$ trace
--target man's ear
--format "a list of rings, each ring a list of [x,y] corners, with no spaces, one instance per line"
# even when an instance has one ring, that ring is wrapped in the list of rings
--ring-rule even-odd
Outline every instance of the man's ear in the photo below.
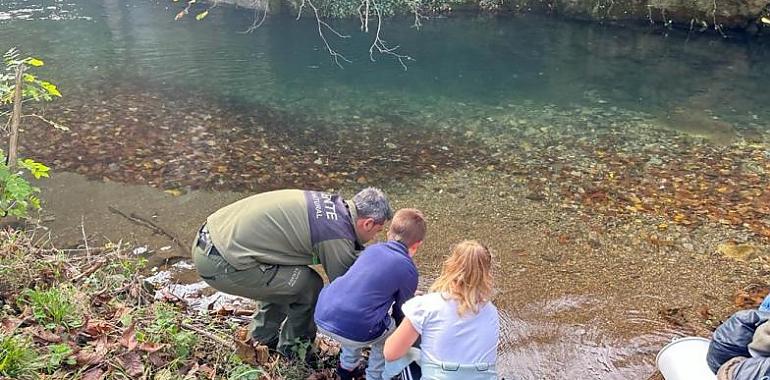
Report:
[[[363,220],[363,226],[365,230],[370,231],[374,228],[375,224],[376,224],[373,218],[367,218]]]

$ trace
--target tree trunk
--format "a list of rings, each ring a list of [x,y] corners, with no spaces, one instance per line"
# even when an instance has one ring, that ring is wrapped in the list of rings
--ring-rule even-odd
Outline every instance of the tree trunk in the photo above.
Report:
[[[10,170],[13,170],[17,161],[17,150],[18,134],[22,113],[22,97],[23,73],[25,70],[26,66],[22,63],[18,65],[16,72],[15,84],[13,102],[13,109],[11,117],[11,121],[9,141],[9,146],[7,160],[7,164]]]

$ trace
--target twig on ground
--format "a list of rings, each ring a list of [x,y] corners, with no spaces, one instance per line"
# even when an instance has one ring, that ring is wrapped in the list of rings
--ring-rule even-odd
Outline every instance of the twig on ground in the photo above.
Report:
[[[228,341],[220,337],[209,332],[192,325],[186,322],[182,322],[181,327],[192,331],[202,335],[225,347],[235,350],[237,349],[237,345],[232,341]]]
[[[102,267],[106,262],[105,260],[101,260],[96,263],[90,267],[73,278],[72,277],[72,282],[75,282],[79,280],[84,277],[86,277],[92,274]]]
[[[138,225],[142,226],[151,230],[156,233],[170,238],[173,242],[177,244],[180,249],[185,252],[187,248],[183,245],[177,237],[168,232],[163,228],[148,219],[134,213],[128,215],[114,207],[108,205],[108,208],[111,212],[121,216]]]
[[[89,261],[90,261],[91,255],[90,250],[88,244],[88,240],[85,232],[84,225],[84,217],[85,216],[81,215],[81,231],[85,248],[86,252],[86,256]]]

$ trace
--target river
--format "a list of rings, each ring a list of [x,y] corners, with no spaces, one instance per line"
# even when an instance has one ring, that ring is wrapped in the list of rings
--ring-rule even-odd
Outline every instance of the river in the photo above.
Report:
[[[375,185],[387,190],[397,207],[421,207],[430,218],[428,242],[416,258],[426,287],[454,241],[477,237],[495,250],[497,302],[504,320],[499,363],[503,377],[517,379],[648,379],[654,372],[655,353],[675,336],[705,335],[733,309],[735,291],[766,279],[770,214],[768,128],[770,95],[764,83],[770,74],[768,43],[659,27],[627,29],[534,16],[499,17],[466,14],[425,20],[418,31],[408,18],[388,19],[381,36],[408,59],[405,67],[388,55],[368,55],[373,35],[361,33],[357,19],[330,22],[347,39],[325,33],[331,45],[351,62],[334,63],[321,40],[314,19],[272,14],[261,27],[247,34],[254,12],[222,6],[214,8],[204,20],[173,19],[183,6],[170,1],[68,0],[13,0],[0,3],[0,50],[14,46],[47,62],[38,75],[57,84],[65,97],[34,111],[70,128],[70,132],[55,131],[30,118],[23,131],[21,154],[51,164],[54,175],[41,183],[44,203],[41,219],[58,246],[78,246],[84,234],[101,242],[122,240],[161,266],[183,258],[196,227],[215,209],[251,193],[285,187],[317,188],[352,195],[360,186]],[[725,244],[751,244],[754,255],[741,261],[718,253]],[[135,221],[150,220],[162,233]]]

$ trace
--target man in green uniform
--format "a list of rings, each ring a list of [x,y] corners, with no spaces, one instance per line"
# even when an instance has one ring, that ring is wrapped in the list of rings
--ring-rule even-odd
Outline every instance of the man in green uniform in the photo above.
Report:
[[[209,216],[197,235],[192,248],[192,257],[199,275],[212,287],[223,292],[257,300],[258,308],[250,325],[250,331],[254,340],[290,355],[292,346],[299,341],[313,341],[316,333],[313,312],[324,280],[309,265],[320,263],[331,281],[345,273],[355,261],[365,242],[372,239],[392,216],[392,211],[386,196],[381,190],[369,187],[361,191],[350,201],[343,200],[339,195],[322,192],[298,190],[280,190],[253,195],[222,208]]]

